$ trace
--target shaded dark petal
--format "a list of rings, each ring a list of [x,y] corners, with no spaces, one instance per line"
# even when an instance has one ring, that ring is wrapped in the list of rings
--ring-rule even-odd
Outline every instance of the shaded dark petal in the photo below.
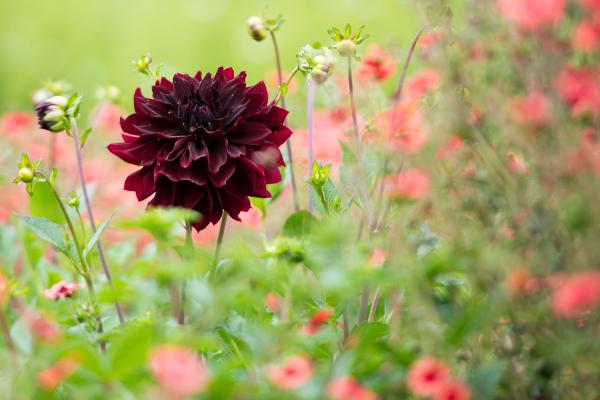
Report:
[[[154,198],[147,204],[153,206],[173,206],[175,198],[176,190],[176,183],[170,180],[165,177],[159,175],[155,181],[156,186],[156,190]]]
[[[254,115],[260,113],[267,106],[268,98],[268,92],[266,86],[263,81],[262,81],[257,84],[246,89],[245,95],[247,100],[247,112],[244,114],[247,116]]]
[[[209,173],[216,174],[219,170],[227,161],[227,146],[228,142],[226,138],[222,136],[214,135],[207,136],[206,140],[205,138],[205,143],[208,148],[208,152],[207,156],[208,166]]]
[[[208,180],[208,176],[203,165],[197,162],[192,164],[189,168],[183,168],[178,162],[165,162],[157,165],[155,169],[155,175],[163,175],[173,181],[189,181],[201,186],[207,184]]]
[[[228,157],[233,158],[238,158],[241,156],[246,154],[246,146],[242,144],[229,143],[227,149],[227,153]]]
[[[216,187],[220,187],[224,186],[231,177],[235,171],[236,167],[236,163],[234,161],[230,161],[223,165],[216,174],[209,174],[208,176],[212,184]]]
[[[149,167],[145,167],[129,175],[126,179],[124,185],[124,190],[131,191],[135,191],[138,201],[142,201],[154,193],[155,189],[154,187],[153,168]]]
[[[266,141],[272,143],[278,147],[282,145],[292,134],[292,131],[288,128],[284,126],[283,125],[280,129],[275,132],[274,132],[268,137]]]
[[[192,90],[195,85],[197,81],[189,75],[185,74],[175,74],[173,81],[173,95],[177,101],[182,101],[188,97],[192,94]]]
[[[273,133],[268,127],[263,124],[254,122],[246,122],[238,127],[235,131],[231,131],[227,133],[228,140],[238,143],[253,145],[259,145],[265,142],[263,141]]]

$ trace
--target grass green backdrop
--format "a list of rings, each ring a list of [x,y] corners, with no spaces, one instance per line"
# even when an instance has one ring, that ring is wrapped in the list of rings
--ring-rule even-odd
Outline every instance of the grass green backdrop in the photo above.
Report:
[[[365,24],[372,37],[368,42],[408,42],[423,18],[418,16],[416,3],[409,0],[281,0],[274,1],[252,0],[40,0],[0,1],[0,112],[30,107],[30,94],[45,79],[64,79],[74,84],[77,90],[89,96],[99,85],[114,84],[121,88],[125,95],[144,80],[134,72],[131,60],[149,51],[155,60],[167,64],[166,74],[174,70],[193,72],[199,69],[212,70],[221,65],[228,65],[247,70],[251,81],[263,78],[266,70],[273,68],[273,53],[269,42],[256,43],[246,35],[245,21],[250,15],[261,14],[266,6],[272,15],[282,13],[287,21],[278,34],[285,68],[289,70],[293,67],[296,53],[303,44],[318,40],[327,42],[327,28],[349,22],[355,25]]]

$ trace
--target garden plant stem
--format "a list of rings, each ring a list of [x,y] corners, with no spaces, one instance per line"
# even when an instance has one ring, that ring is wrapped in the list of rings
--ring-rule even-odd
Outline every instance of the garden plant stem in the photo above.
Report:
[[[311,78],[308,78],[308,85],[307,108],[307,120],[308,142],[308,178],[310,179],[313,164],[314,160],[314,111],[315,89],[315,85]],[[309,190],[308,211],[311,212],[313,211],[313,190]]]
[[[227,214],[224,210],[221,220],[215,251],[214,255],[213,264],[210,273],[211,277],[215,273],[219,262],[220,254],[224,235],[226,226],[227,218]]]
[[[78,168],[81,186],[85,203],[93,233],[96,233],[97,229],[87,189],[83,168],[83,160],[77,124],[74,118],[71,118],[70,122],[71,128],[71,133],[74,139]],[[106,259],[101,241],[99,239],[96,244],[96,245],[104,272],[112,292],[114,293],[114,288],[111,273],[108,265]],[[124,325],[125,320],[119,303],[115,298],[114,303],[120,325]]]
[[[293,196],[294,208],[296,212],[299,211],[299,207],[296,183],[293,162],[293,154],[291,144],[288,139],[286,142],[286,148],[288,156],[290,176],[293,192]],[[275,35],[274,31],[270,31],[270,34],[273,44],[276,62],[278,78],[278,82],[280,90],[283,83],[283,78],[280,54],[279,49]],[[284,109],[286,108],[285,103],[285,96],[281,94],[281,102]],[[281,92],[280,91],[276,97],[277,98],[279,97]],[[292,74],[290,78],[293,76]]]
[[[183,326],[185,322],[185,313],[186,291],[186,282],[184,277],[181,283],[180,303],[179,305],[178,324]],[[192,226],[190,221],[186,221],[185,230],[186,228],[186,236],[185,243],[186,249],[190,250],[193,248],[192,233]]]

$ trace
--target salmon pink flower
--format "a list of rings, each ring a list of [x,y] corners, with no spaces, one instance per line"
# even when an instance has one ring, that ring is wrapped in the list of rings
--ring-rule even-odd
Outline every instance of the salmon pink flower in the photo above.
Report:
[[[279,312],[280,311],[282,306],[282,302],[279,296],[278,297],[275,293],[269,292],[271,293],[268,293],[265,299],[265,305],[268,310],[273,313]]]
[[[524,174],[529,172],[529,168],[523,157],[513,152],[509,152],[508,155],[509,162],[508,167],[510,171]]]
[[[560,96],[570,107],[572,115],[576,117],[589,113],[597,115],[600,114],[600,81],[596,72],[585,68],[577,68],[570,66],[566,66],[559,75],[556,81],[556,86]]]
[[[187,348],[173,345],[164,345],[156,348],[152,351],[149,362],[149,367],[153,375],[158,381],[165,392],[172,396],[187,397],[202,392],[205,388],[209,381],[211,376],[210,372],[202,360],[191,350]]]
[[[436,89],[439,85],[441,81],[441,76],[436,70],[430,69],[425,69],[412,76],[410,80],[406,84],[406,95],[408,101],[419,101],[429,93]]]
[[[514,296],[519,296],[528,295],[534,293],[539,287],[539,283],[537,279],[533,276],[531,274],[527,268],[523,267],[517,267],[508,274],[506,278],[506,286],[509,293]]]
[[[407,385],[410,392],[419,396],[433,396],[436,392],[440,384],[450,379],[450,374],[449,369],[445,362],[432,357],[425,357],[415,362],[409,369],[407,379]]]
[[[238,222],[240,212],[249,210],[251,206],[249,197],[271,197],[266,184],[281,182],[279,167],[284,164],[279,148],[292,133],[284,124],[288,111],[268,103],[268,96],[264,81],[248,88],[245,71],[235,76],[232,68],[219,68],[215,75],[198,72],[194,77],[177,73],[171,81],[163,77],[152,88],[153,98],[145,98],[138,88],[134,96],[135,113],[122,120],[123,142],[109,145],[108,150],[128,163],[142,167],[125,180],[124,190],[135,191],[139,202],[153,195],[150,206],[176,206],[196,210],[202,216],[192,224],[196,230],[203,230],[209,223],[216,224],[225,212]]]
[[[600,11],[600,0],[579,0],[579,3],[581,3],[581,5],[592,11]]]
[[[124,114],[123,110],[118,106],[112,103],[102,103],[93,112],[93,126],[103,132],[108,133],[114,133],[121,132],[120,121]]]
[[[358,80],[362,82],[380,82],[385,80],[395,73],[396,66],[392,58],[379,45],[375,44],[370,46],[368,51],[362,60],[358,68],[357,75],[358,73]]]
[[[497,5],[500,12],[503,16],[518,26],[521,30],[534,30],[552,25],[558,23],[562,18],[564,14],[566,2],[565,0],[498,0]]]
[[[471,396],[470,395],[470,389],[462,382],[458,380],[454,379],[444,381],[440,382],[433,397],[433,400],[469,400]]]
[[[0,133],[4,133],[10,136],[14,136],[18,135],[27,130],[31,130],[35,127],[36,119],[34,115],[30,113],[26,112],[8,112],[3,115],[0,121]]]
[[[554,313],[558,316],[567,318],[580,316],[581,314],[593,309],[600,304],[600,272],[596,271],[585,271],[576,274],[566,279],[554,292],[552,296],[552,306]]]
[[[34,312],[28,312],[25,316],[25,323],[34,338],[35,338],[41,342],[50,344],[60,341],[62,335],[58,326],[51,318],[42,313],[32,311]]]
[[[422,199],[429,195],[431,183],[428,176],[420,169],[413,168],[399,173],[397,175],[386,178],[386,187],[390,196],[394,198]]]
[[[600,24],[595,21],[589,21],[581,21],[575,28],[573,32],[572,44],[574,49],[586,52],[594,52],[600,48]]]
[[[406,153],[414,154],[420,151],[426,146],[429,141],[429,135],[424,116],[418,104],[416,103],[406,103],[399,105],[393,115],[391,110],[387,110],[380,113],[376,116],[376,123],[377,131],[382,134],[381,140]],[[393,116],[393,126],[391,120]]]
[[[450,138],[450,140],[438,148],[436,152],[436,159],[442,159],[446,158],[460,150],[464,146],[464,142],[460,136],[455,135]]]
[[[374,249],[369,258],[368,265],[375,268],[378,268],[384,265],[385,262],[387,257],[385,250],[379,248],[375,248],[377,249]]]
[[[329,309],[322,309],[313,314],[310,320],[302,327],[301,332],[307,335],[312,335],[316,334],[322,325],[325,324],[332,314],[332,311]]]
[[[527,96],[513,98],[511,106],[511,114],[512,120],[518,124],[539,128],[548,125],[552,118],[552,107],[550,101],[543,93],[536,91],[532,91]]]
[[[361,385],[354,379],[351,377],[341,377],[330,382],[327,388],[327,392],[331,399],[336,400],[377,400],[378,396],[368,388]]]
[[[61,298],[67,298],[72,296],[74,292],[84,287],[82,284],[76,283],[70,283],[62,281],[55,284],[51,287],[43,292],[46,298],[55,300]]]
[[[72,355],[67,355],[49,367],[40,372],[37,377],[39,385],[44,389],[49,391],[54,389],[77,370],[80,365],[76,357]]]
[[[274,385],[287,390],[296,389],[303,385],[310,380],[313,372],[313,368],[310,360],[306,357],[298,355],[288,357],[282,365],[272,365],[267,368],[266,374],[269,379]]]

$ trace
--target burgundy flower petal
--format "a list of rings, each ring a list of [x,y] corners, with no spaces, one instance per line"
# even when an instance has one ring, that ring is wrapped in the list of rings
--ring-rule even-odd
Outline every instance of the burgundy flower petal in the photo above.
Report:
[[[268,104],[268,94],[264,81],[252,86],[246,86],[246,73],[242,72],[236,76],[233,69],[220,67],[215,74],[198,72],[193,77],[186,74],[176,74],[171,81],[163,77],[154,84],[151,98],[144,97],[138,88],[133,95],[135,113],[121,120],[123,141],[109,145],[108,150],[127,163],[138,165],[141,169],[126,178],[124,189],[135,192],[140,202],[154,194],[149,206],[175,206],[193,209],[202,215],[193,225],[198,231],[210,224],[216,224],[225,212],[235,219],[239,219],[239,214],[251,208],[250,197],[271,197],[266,185],[282,181],[279,167],[284,165],[279,148],[293,133],[283,125],[287,115],[287,110]]]

